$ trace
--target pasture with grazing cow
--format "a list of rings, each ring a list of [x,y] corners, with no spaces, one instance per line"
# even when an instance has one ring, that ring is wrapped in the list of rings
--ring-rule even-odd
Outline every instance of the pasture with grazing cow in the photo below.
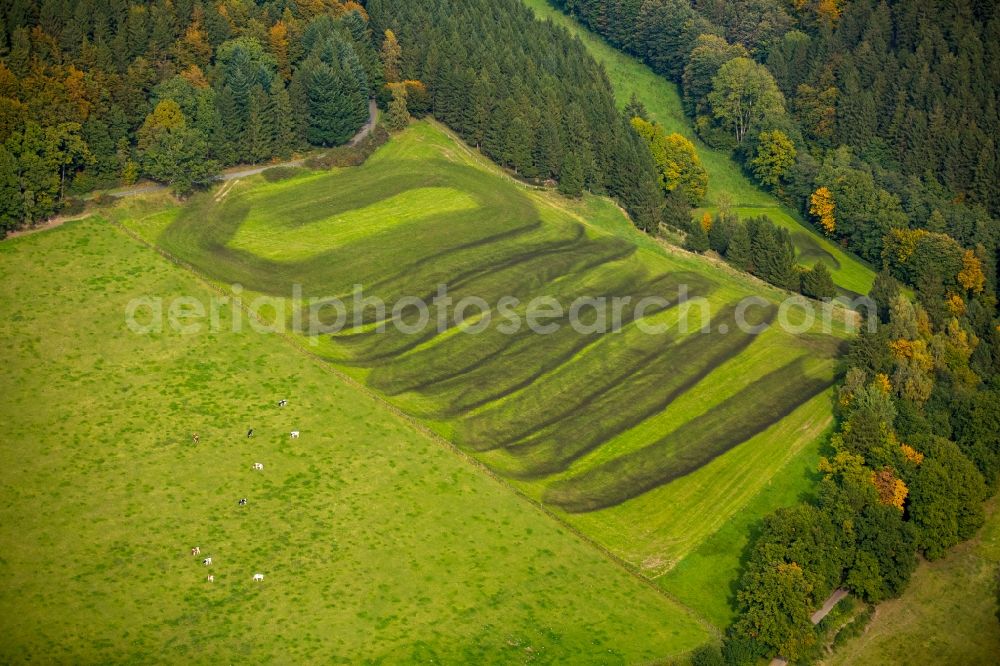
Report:
[[[0,243],[0,336],[9,342],[0,365],[3,483],[0,487],[0,578],[0,661],[147,662],[163,659],[228,662],[236,655],[253,663],[350,661],[360,653],[386,662],[519,660],[526,646],[562,661],[583,661],[596,652],[626,662],[643,662],[691,650],[710,635],[698,617],[640,581],[577,536],[344,379],[275,336],[231,331],[231,315],[223,312],[224,330],[200,335],[131,333],[123,324],[123,310],[132,298],[149,295],[211,298],[216,291],[109,223],[93,219]],[[307,447],[288,440],[292,426],[309,435]],[[287,395],[287,407],[277,410],[274,395]],[[190,445],[192,428],[202,436],[200,446]],[[251,474],[254,457],[267,469]],[[246,441],[247,423],[254,423],[255,437]]]
[[[663,246],[639,234],[609,201],[590,196],[578,202],[517,185],[435,123],[424,121],[397,136],[360,167],[329,173],[309,173],[272,183],[245,181],[222,201],[200,195],[184,208],[150,216],[141,202],[114,212],[123,225],[245,303],[263,295],[270,303],[256,313],[308,353],[324,359],[478,460],[644,573],[662,575],[741,511],[750,499],[771,483],[800,483],[780,472],[797,457],[811,455],[831,421],[831,384],[844,337],[844,310],[836,310],[830,334],[819,332],[819,321],[788,334],[775,325],[783,293]],[[493,326],[472,334],[463,331],[483,319],[473,308],[462,321],[418,331],[389,324],[394,303],[414,293],[430,301],[443,283],[454,301],[475,296],[492,305],[507,295],[519,299],[513,314],[527,319],[526,303],[541,295],[568,304],[581,297],[629,298],[633,304],[653,295],[667,299],[639,314],[624,309],[617,333],[573,329],[564,312],[557,329],[541,336],[526,328],[509,335]],[[332,308],[302,306],[309,299],[349,298],[355,285],[388,304],[386,313],[368,303],[355,324],[329,335],[294,328],[314,315],[322,325],[337,317]],[[765,297],[740,313],[750,328],[770,324],[763,332],[744,331],[735,320],[737,304],[754,293]],[[419,313],[402,308],[398,320],[406,325],[419,323]],[[717,585],[704,593],[728,606],[728,592]],[[681,288],[689,299],[704,299],[708,312],[677,298]],[[650,336],[642,326],[663,323],[670,330]],[[683,316],[691,325],[685,333],[673,329]]]

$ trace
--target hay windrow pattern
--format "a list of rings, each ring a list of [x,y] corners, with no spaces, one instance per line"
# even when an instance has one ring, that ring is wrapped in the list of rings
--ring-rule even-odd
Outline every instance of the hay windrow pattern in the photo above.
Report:
[[[571,512],[593,511],[619,504],[661,485],[692,472],[781,420],[802,404],[832,385],[834,379],[807,376],[801,359],[768,374],[704,414],[691,420],[643,449],[624,455],[579,475],[553,484],[546,490],[545,501]]]
[[[368,384],[413,416],[443,424],[453,442],[477,455],[496,450],[504,455],[485,457],[499,474],[543,483],[545,501],[570,512],[593,511],[626,501],[698,468],[778,421],[831,382],[810,377],[800,363],[789,363],[670,433],[592,468],[573,471],[606,444],[655,417],[755,344],[758,336],[738,330],[732,306],[716,306],[712,324],[724,323],[729,332],[643,334],[631,308],[624,309],[620,332],[579,332],[568,326],[565,310],[555,333],[540,336],[525,327],[511,335],[492,327],[473,336],[457,330],[462,322],[451,321],[442,331],[433,326],[418,334],[406,334],[391,326],[375,331],[386,316],[367,308],[358,326],[333,335],[315,352],[335,364],[361,369]],[[335,173],[311,173],[254,187],[234,187],[225,198],[197,197],[159,237],[159,245],[214,280],[236,283],[259,293],[289,296],[293,285],[301,285],[304,297],[332,295],[348,303],[354,284],[389,304],[406,295],[431,303],[441,284],[455,302],[466,296],[480,297],[493,308],[500,297],[513,296],[521,302],[513,310],[522,317],[531,298],[550,295],[566,305],[578,298],[665,298],[667,303],[647,310],[644,319],[668,318],[678,306],[678,287],[685,285],[690,299],[714,294],[719,285],[704,273],[653,270],[628,241],[595,231],[568,217],[540,210],[522,188],[444,152],[424,160],[409,155],[397,160],[374,159],[364,166]],[[313,223],[350,225],[352,212],[426,188],[455,193],[475,206],[434,209],[434,196],[420,199],[427,207],[378,224],[366,233],[336,232],[334,240],[282,261],[279,248],[266,247],[268,258],[254,253],[251,248],[308,232]],[[835,340],[815,336],[802,344],[824,358],[836,352]],[[772,322],[775,307],[750,309],[751,324]],[[260,238],[240,229],[270,225]],[[414,323],[417,313],[403,310],[403,323]],[[774,400],[759,400],[763,390]]]
[[[711,372],[746,349],[757,337],[751,332],[742,332],[733,323],[729,333],[724,334],[716,332],[693,335],[672,346],[637,369],[631,376],[606,391],[592,397],[571,412],[532,435],[507,447],[520,466],[508,472],[520,477],[535,477],[562,472],[574,461],[619,434],[632,428],[665,409],[678,397],[696,385]],[[775,315],[775,307],[760,311],[752,324],[769,323]],[[725,321],[733,321],[732,311],[718,317]]]

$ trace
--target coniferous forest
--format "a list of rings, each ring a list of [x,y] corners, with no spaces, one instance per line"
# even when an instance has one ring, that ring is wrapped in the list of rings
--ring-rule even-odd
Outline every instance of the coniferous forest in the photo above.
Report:
[[[0,184],[4,200],[0,223],[7,230],[64,211],[69,197],[146,177],[169,184],[181,195],[211,180],[220,167],[287,157],[295,149],[341,145],[367,120],[369,95],[387,101],[387,84],[407,83],[408,114],[432,113],[493,159],[528,179],[558,181],[563,192],[576,196],[584,189],[617,197],[642,229],[658,225],[662,200],[649,152],[615,107],[611,89],[598,65],[560,30],[538,22],[517,0],[425,3],[373,1],[364,6],[351,2],[204,3],[193,0],[147,4],[16,0],[5,8],[0,36]],[[397,52],[400,81],[385,81],[385,48]],[[382,36],[388,28],[398,36],[390,47]]]
[[[613,195],[630,212],[638,227],[652,231],[659,222],[661,199],[650,154],[615,106],[611,88],[602,70],[579,43],[570,40],[561,29],[539,21],[517,0],[472,0],[461,3],[445,0],[415,3],[404,0],[370,0],[366,4],[375,30],[392,29],[403,45],[403,76],[425,82],[430,93],[433,113],[467,141],[498,162],[526,178],[557,179],[566,194],[578,194],[582,189]]]

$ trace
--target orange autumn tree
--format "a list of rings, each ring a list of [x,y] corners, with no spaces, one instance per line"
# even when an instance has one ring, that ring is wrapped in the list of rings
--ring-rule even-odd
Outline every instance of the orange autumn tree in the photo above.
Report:
[[[886,374],[882,373],[877,373],[875,378],[874,383],[883,393],[888,394],[891,392],[892,388],[889,378]]]
[[[713,221],[711,215],[706,211],[701,218],[701,225],[705,232],[707,233],[711,230]]]
[[[179,76],[183,78],[195,88],[198,89],[207,89],[209,85],[202,69],[196,65],[192,64],[180,73]]]
[[[401,81],[401,47],[394,33],[391,29],[386,29],[384,33],[384,40],[382,44],[380,56],[383,66],[385,79],[387,83],[393,83]]]
[[[832,193],[826,186],[817,189],[810,197],[810,213],[818,218],[820,224],[827,235],[832,235],[836,227],[835,212],[835,205]]]
[[[836,0],[819,0],[816,7],[816,11],[817,17],[826,23],[827,25],[834,26],[837,22],[841,15],[840,3]]]
[[[186,29],[182,37],[173,45],[172,50],[180,65],[185,66],[196,66],[200,68],[207,67],[211,62],[213,50],[206,31],[203,26],[204,10],[199,6],[193,10],[193,19]]]
[[[364,6],[357,2],[350,0],[340,5],[340,10],[342,13],[355,12],[362,18],[367,21],[369,20],[369,16]]]
[[[958,273],[957,278],[960,284],[966,289],[975,293],[981,293],[985,286],[985,275],[984,275],[981,262],[972,250],[966,250],[962,257],[963,266],[962,270]]]
[[[811,11],[815,13],[817,19],[831,27],[835,26],[842,13],[841,4],[843,0],[792,0],[792,5],[795,10],[801,14],[805,14]]]
[[[918,466],[923,462],[924,455],[912,447],[904,443],[900,444],[900,449],[904,457],[911,462]]]
[[[267,38],[269,49],[276,59],[279,71],[282,77],[288,82],[291,78],[291,62],[289,54],[289,41],[288,26],[284,20],[279,20],[269,29]]]
[[[908,493],[908,489],[903,481],[896,477],[892,469],[888,467],[885,467],[880,470],[872,474],[871,480],[877,491],[880,503],[889,506],[893,506],[902,511]]]

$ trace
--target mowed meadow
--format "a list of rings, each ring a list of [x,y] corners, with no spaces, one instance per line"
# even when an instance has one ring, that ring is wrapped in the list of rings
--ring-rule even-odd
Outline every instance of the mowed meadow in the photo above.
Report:
[[[847,335],[837,310],[831,332],[821,332],[819,321],[792,334],[775,325],[782,292],[640,235],[609,200],[589,196],[578,202],[517,184],[431,121],[421,121],[395,137],[360,167],[325,173],[301,172],[271,183],[258,176],[197,197],[183,208],[163,209],[136,201],[112,213],[128,228],[227,291],[236,283],[245,302],[263,294],[278,304],[261,312],[285,329],[313,314],[328,324],[334,310],[320,307],[306,312],[291,297],[296,284],[305,298],[337,297],[349,302],[354,284],[390,304],[410,295],[429,301],[443,284],[454,301],[476,296],[493,308],[504,296],[519,299],[512,311],[524,322],[530,300],[544,295],[566,306],[555,330],[543,336],[523,326],[511,334],[494,325],[472,332],[485,316],[475,307],[442,328],[430,324],[416,333],[378,325],[391,315],[369,307],[361,324],[332,335],[291,334],[301,348],[339,368],[491,469],[526,495],[657,582],[772,484],[799,490],[809,481],[802,473],[784,474],[802,456],[811,456],[831,421],[831,392],[837,356]],[[641,313],[625,308],[619,332],[579,331],[568,325],[565,309],[579,297],[632,298],[632,304],[650,295],[669,301]],[[729,587],[709,580],[688,603],[722,627],[731,608]],[[760,334],[743,332],[734,319],[737,304],[753,294],[761,300],[745,311],[750,324],[773,324]],[[726,569],[736,575],[739,547],[726,552]],[[706,307],[677,302],[680,287]],[[403,323],[419,324],[415,309],[402,309]],[[644,326],[664,323],[665,333],[649,334]]]
[[[207,302],[218,292],[107,221],[92,219],[0,243],[0,392],[0,544],[0,659],[3,663],[220,662],[274,663],[445,662],[629,663],[659,661],[692,649],[711,637],[703,622],[600,552],[356,385],[277,335],[232,330],[233,308],[218,307],[219,330],[186,335],[170,330],[138,336],[125,327],[126,306],[133,298],[183,296]]]

